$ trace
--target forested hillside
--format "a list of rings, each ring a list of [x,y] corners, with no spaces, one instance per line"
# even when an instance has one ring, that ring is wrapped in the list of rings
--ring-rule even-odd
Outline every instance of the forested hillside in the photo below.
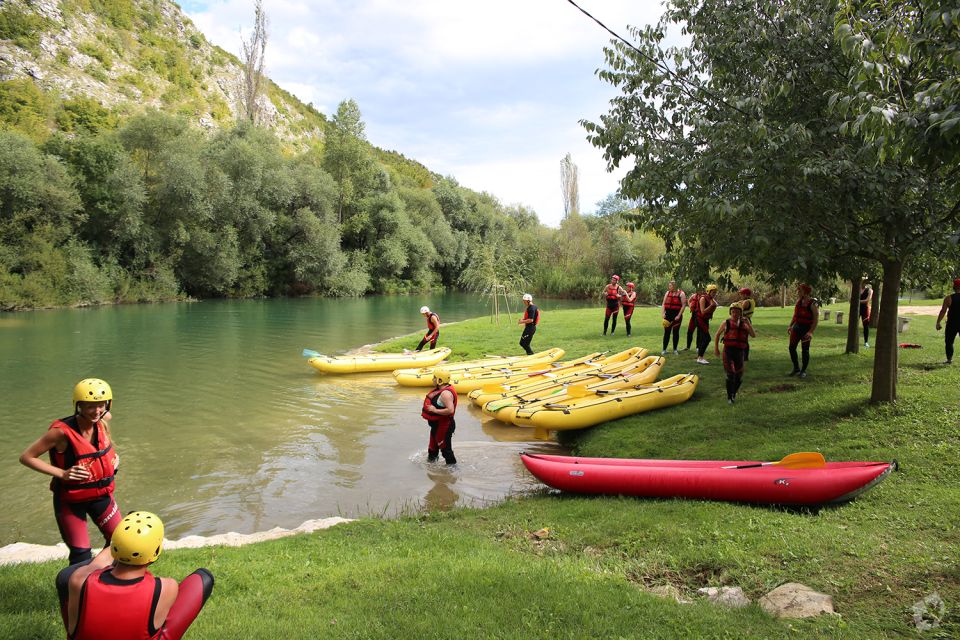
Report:
[[[380,150],[367,141],[359,105],[347,98],[329,118],[266,80],[255,125],[240,116],[241,61],[209,43],[173,3],[162,0],[6,0],[0,7],[0,309],[200,297],[284,295],[357,295],[451,287],[484,290],[494,282],[554,295],[593,296],[612,270],[636,279],[649,298],[663,285],[654,276],[663,247],[650,235],[624,230],[619,215],[627,206],[613,197],[601,207],[602,215],[584,218],[572,211],[557,231],[542,226],[533,212],[469,190],[395,151]]]

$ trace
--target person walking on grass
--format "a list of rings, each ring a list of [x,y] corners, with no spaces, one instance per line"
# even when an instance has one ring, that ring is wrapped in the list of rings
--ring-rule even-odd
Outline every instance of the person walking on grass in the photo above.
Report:
[[[136,511],[122,519],[109,544],[91,561],[70,566],[59,573],[56,582],[63,622],[69,640],[85,640],[142,638],[152,640],[179,640],[197,616],[212,592],[214,584],[213,574],[201,567],[179,583],[174,578],[156,577],[147,569],[159,558],[162,551],[164,528],[161,519],[150,512]]]
[[[534,353],[530,346],[540,320],[540,314],[539,310],[533,303],[532,294],[526,293],[521,297],[525,308],[524,314],[518,322],[523,328],[519,344],[525,351],[528,356]]]
[[[677,287],[675,280],[671,280],[668,284],[668,289],[662,300],[662,315],[663,334],[661,355],[666,355],[670,338],[672,333],[674,355],[679,353],[678,348],[680,329],[683,319],[683,311],[687,303],[685,291]]]
[[[805,378],[810,358],[810,346],[814,332],[817,327],[819,318],[819,308],[816,300],[811,297],[812,287],[802,282],[798,287],[798,298],[792,319],[787,331],[789,335],[789,351],[793,367],[792,371],[787,375]],[[797,348],[798,344],[802,347],[802,363],[798,361]]]
[[[605,286],[603,293],[605,300],[605,317],[604,322],[603,335],[607,334],[609,324],[610,324],[611,315],[613,319],[612,324],[611,335],[615,332],[620,306],[621,297],[627,292],[620,286],[620,275],[613,274],[609,284]]]
[[[698,300],[697,323],[697,363],[705,365],[710,363],[705,357],[705,353],[711,341],[710,325],[710,321],[717,307],[716,297],[717,293],[717,285],[711,284],[706,286],[704,295],[700,296]]]
[[[438,315],[430,310],[427,306],[421,306],[420,313],[426,318],[427,326],[427,331],[423,338],[416,349],[419,353],[429,341],[430,349],[434,349],[439,338],[440,320]]]
[[[936,323],[936,331],[941,330],[941,324],[945,314],[947,319],[945,333],[945,351],[946,357],[945,364],[951,364],[954,351],[954,345],[955,339],[960,331],[960,278],[956,278],[953,282],[954,293],[949,295],[944,298]]]
[[[748,349],[750,337],[757,337],[750,321],[743,317],[743,311],[740,303],[734,303],[729,308],[730,317],[721,324],[714,338],[715,355],[720,356],[719,342],[723,341],[724,347],[722,357],[723,366],[726,373],[726,386],[728,403],[733,405],[743,380],[745,357]]]
[[[634,310],[636,304],[637,294],[635,290],[635,283],[629,281],[626,285],[626,291],[621,297],[626,334],[629,338],[631,334],[631,320]]]
[[[699,310],[699,297],[705,294],[702,287],[698,287],[694,294],[689,297],[687,304],[691,314],[687,329],[686,340],[686,346],[684,351],[689,351],[692,345],[697,325],[697,314]]]
[[[861,286],[859,300],[859,316],[861,320],[864,340],[864,348],[870,348],[869,337],[873,293],[871,285],[865,281]]]
[[[451,465],[457,462],[452,447],[452,438],[456,427],[455,420],[455,414],[458,399],[456,389],[450,384],[451,374],[447,369],[439,368],[433,370],[433,380],[434,388],[425,395],[421,415],[427,421],[430,428],[430,433],[428,447],[428,462],[435,462],[441,453],[447,465]]]
[[[752,319],[756,306],[756,302],[752,296],[752,290],[747,287],[742,287],[739,291],[740,300],[736,303],[742,310],[742,316],[744,320],[749,321],[752,327]],[[746,363],[749,359],[749,344],[747,344],[744,354],[744,371]]]
[[[53,493],[54,513],[62,539],[69,549],[69,564],[91,560],[91,545],[87,527],[87,517],[92,520],[108,543],[122,515],[113,495],[115,486],[114,479],[119,463],[119,455],[114,451],[109,423],[113,391],[105,381],[89,377],[76,384],[73,391],[73,415],[52,422],[47,431],[21,454],[19,461],[37,472],[52,476],[50,488]],[[50,464],[39,457],[49,452]]]

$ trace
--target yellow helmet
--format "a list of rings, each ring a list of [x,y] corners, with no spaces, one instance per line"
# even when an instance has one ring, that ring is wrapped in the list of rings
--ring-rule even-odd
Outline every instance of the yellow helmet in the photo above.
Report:
[[[94,378],[87,378],[77,383],[74,388],[73,393],[73,404],[75,409],[79,401],[91,402],[107,401],[107,411],[109,411],[112,404],[112,391],[110,386],[103,380]]]
[[[671,320],[666,319],[662,319],[662,324],[663,328],[667,328],[671,326],[673,324]]]
[[[705,291],[708,293],[715,291],[717,291],[718,288],[716,284],[710,284],[706,286]]]
[[[159,517],[152,513],[144,511],[135,511],[124,517],[112,534],[111,543],[111,552],[114,559],[122,563],[132,565],[146,565],[156,561],[161,554],[164,534],[164,526]]]
[[[451,377],[449,370],[442,368],[435,368],[432,375],[435,385],[445,385],[450,383]]]

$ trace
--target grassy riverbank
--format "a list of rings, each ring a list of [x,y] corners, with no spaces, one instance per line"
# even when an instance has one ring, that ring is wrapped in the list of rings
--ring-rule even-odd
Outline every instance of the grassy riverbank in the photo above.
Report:
[[[933,330],[934,318],[915,318],[904,338],[925,348],[901,351],[899,401],[894,408],[867,405],[873,350],[843,356],[846,327],[825,321],[817,331],[807,380],[784,377],[789,368],[785,330],[790,310],[759,309],[746,379],[737,406],[726,405],[720,362],[698,367],[689,353],[668,357],[662,376],[693,370],[703,375],[696,395],[684,405],[565,435],[578,454],[602,456],[774,460],[794,451],[820,450],[831,460],[900,460],[902,470],[849,505],[810,512],[693,501],[581,498],[543,494],[517,499],[489,509],[425,514],[389,521],[370,519],[312,534],[237,549],[219,548],[170,552],[159,562],[158,573],[181,577],[198,565],[208,566],[218,578],[215,593],[188,638],[583,638],[912,637],[909,606],[936,590],[948,606],[947,624],[923,637],[949,637],[960,633],[960,565],[960,369],[938,365],[943,359],[942,334]],[[739,585],[753,601],[776,585],[795,580],[832,595],[839,616],[803,621],[775,621],[755,606],[734,612],[703,603],[681,604],[647,594],[648,588],[671,584],[692,601],[699,586]],[[0,638],[61,638],[52,580],[59,563],[0,568]],[[661,332],[656,309],[637,310],[633,338],[601,336],[601,309],[545,313],[533,347],[562,346],[570,357],[637,344],[659,353]],[[453,346],[457,357],[475,357],[487,353],[518,353],[519,328],[509,319],[498,327],[485,318],[443,327],[441,343]],[[417,338],[396,339],[388,348],[413,347]],[[546,526],[550,534],[541,540],[531,534]]]

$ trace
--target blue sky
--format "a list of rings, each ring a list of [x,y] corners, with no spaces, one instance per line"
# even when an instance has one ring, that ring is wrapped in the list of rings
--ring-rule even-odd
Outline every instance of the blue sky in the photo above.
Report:
[[[565,0],[356,0],[351,3],[331,0],[263,0],[270,21],[266,66],[268,75],[286,89],[330,116],[342,100],[352,98],[359,104],[370,142],[420,161],[433,171],[454,177],[465,187],[494,194],[505,205],[522,204],[535,210],[543,223],[556,227],[563,215],[559,166],[564,154],[571,153],[580,175],[581,211],[592,212],[597,202],[616,190],[623,169],[609,175],[600,151],[587,144],[579,119],[598,120],[615,91],[595,76],[611,36]],[[249,31],[253,21],[253,0],[188,0],[180,4],[211,42],[239,54],[241,33]],[[654,23],[662,10],[659,3],[622,0],[577,0],[581,6],[621,35],[627,36],[627,26]]]

